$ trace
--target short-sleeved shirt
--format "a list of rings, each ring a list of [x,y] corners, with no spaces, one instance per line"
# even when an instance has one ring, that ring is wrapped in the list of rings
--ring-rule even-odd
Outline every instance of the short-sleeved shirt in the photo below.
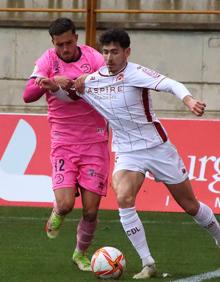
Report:
[[[161,81],[166,77],[152,70],[134,63],[128,63],[126,67],[116,75],[109,75],[108,69],[104,66],[98,71],[88,76],[85,81],[85,94],[81,95],[86,101],[92,105],[108,120],[113,132],[112,149],[115,152],[127,152],[154,147],[167,141],[167,134],[154,112],[152,106],[152,100],[148,89],[161,90],[159,86]]]
[[[74,102],[65,102],[58,99],[49,92],[46,93],[46,98],[48,105],[48,120],[50,125],[52,146],[58,143],[65,144],[87,144],[105,141],[108,139],[107,124],[103,117],[92,107],[81,98]],[[37,61],[33,72],[30,78],[37,77],[45,77],[52,78],[60,75],[65,76],[71,79],[75,79],[81,75],[94,72],[104,65],[104,60],[101,54],[90,46],[83,45],[78,46],[80,53],[80,58],[75,61],[67,63],[58,57],[54,48],[48,49]]]

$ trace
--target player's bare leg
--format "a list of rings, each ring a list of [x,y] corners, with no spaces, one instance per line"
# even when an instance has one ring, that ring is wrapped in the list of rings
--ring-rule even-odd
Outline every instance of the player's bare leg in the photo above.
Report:
[[[150,252],[147,242],[144,228],[142,223],[136,211],[135,204],[135,200],[138,193],[145,178],[144,174],[137,172],[125,170],[121,170],[114,173],[113,178],[113,186],[116,193],[117,199],[119,206],[119,210],[120,220],[124,230],[129,239],[142,260],[142,270],[138,273],[133,276],[134,279],[143,279],[153,277],[156,273],[156,269],[155,262]]]
[[[56,200],[54,202],[54,206],[51,214],[47,222],[46,226],[46,230],[48,238],[53,239],[57,237],[59,233],[61,227],[66,214],[67,214],[72,211],[73,205],[74,207],[75,197],[75,188],[62,188],[54,190]]]
[[[77,230],[77,240],[76,247],[73,254],[72,258],[73,262],[77,265],[80,270],[85,271],[91,271],[91,263],[87,256],[86,252],[91,244],[93,239],[97,224],[97,216],[100,202],[101,198],[100,196],[84,189],[81,189],[82,202],[83,206],[83,215],[78,225]]]
[[[187,213],[192,216],[193,216],[194,220],[201,226],[207,230],[214,239],[218,247],[219,245],[220,247],[220,227],[219,223],[214,215],[214,214],[210,207],[203,203],[198,201],[195,197],[189,179],[184,180],[182,183],[169,185],[167,183],[166,185],[176,201],[185,211]]]

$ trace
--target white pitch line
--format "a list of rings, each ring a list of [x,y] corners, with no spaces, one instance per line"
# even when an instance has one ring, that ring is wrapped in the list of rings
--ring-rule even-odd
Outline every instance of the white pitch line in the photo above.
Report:
[[[29,221],[43,221],[48,220],[49,214],[48,217],[24,217],[6,216],[0,216],[0,223],[4,221],[12,220]],[[196,223],[194,222],[183,222],[185,221],[180,222],[164,221],[146,220],[142,220],[142,223],[145,224],[164,224],[183,225],[193,225]],[[120,220],[118,219],[107,220],[105,219],[100,219],[101,222],[106,223],[120,223]],[[76,222],[80,220],[80,218],[66,218],[65,221],[70,222]]]
[[[189,277],[183,279],[179,279],[172,282],[198,282],[211,279],[211,278],[215,278],[220,277],[220,268],[216,270],[211,272],[203,273],[202,274]]]
[[[5,216],[0,216],[0,222],[11,220],[26,221],[43,221],[48,220],[49,215],[46,219],[46,217],[23,217]],[[152,220],[143,220],[142,223],[155,224],[168,224],[172,222],[164,221],[160,222]],[[107,223],[120,223],[120,220],[118,219],[106,220],[102,219],[99,221]],[[70,222],[77,222],[81,219],[79,218],[66,218],[65,221]]]

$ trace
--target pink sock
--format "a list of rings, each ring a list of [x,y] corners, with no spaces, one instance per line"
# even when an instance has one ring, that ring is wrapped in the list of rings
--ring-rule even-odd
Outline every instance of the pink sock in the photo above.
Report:
[[[85,252],[91,244],[93,238],[97,223],[97,220],[93,222],[90,222],[86,221],[82,218],[79,223],[77,229],[77,240],[76,249],[82,252]]]

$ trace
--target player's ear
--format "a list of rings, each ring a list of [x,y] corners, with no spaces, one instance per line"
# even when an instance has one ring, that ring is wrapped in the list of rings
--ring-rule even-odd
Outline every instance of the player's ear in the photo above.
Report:
[[[78,34],[75,34],[75,39],[77,43],[78,40]]]
[[[127,57],[130,56],[131,50],[131,48],[129,47],[127,48],[126,48],[125,52],[126,50],[126,55]]]

